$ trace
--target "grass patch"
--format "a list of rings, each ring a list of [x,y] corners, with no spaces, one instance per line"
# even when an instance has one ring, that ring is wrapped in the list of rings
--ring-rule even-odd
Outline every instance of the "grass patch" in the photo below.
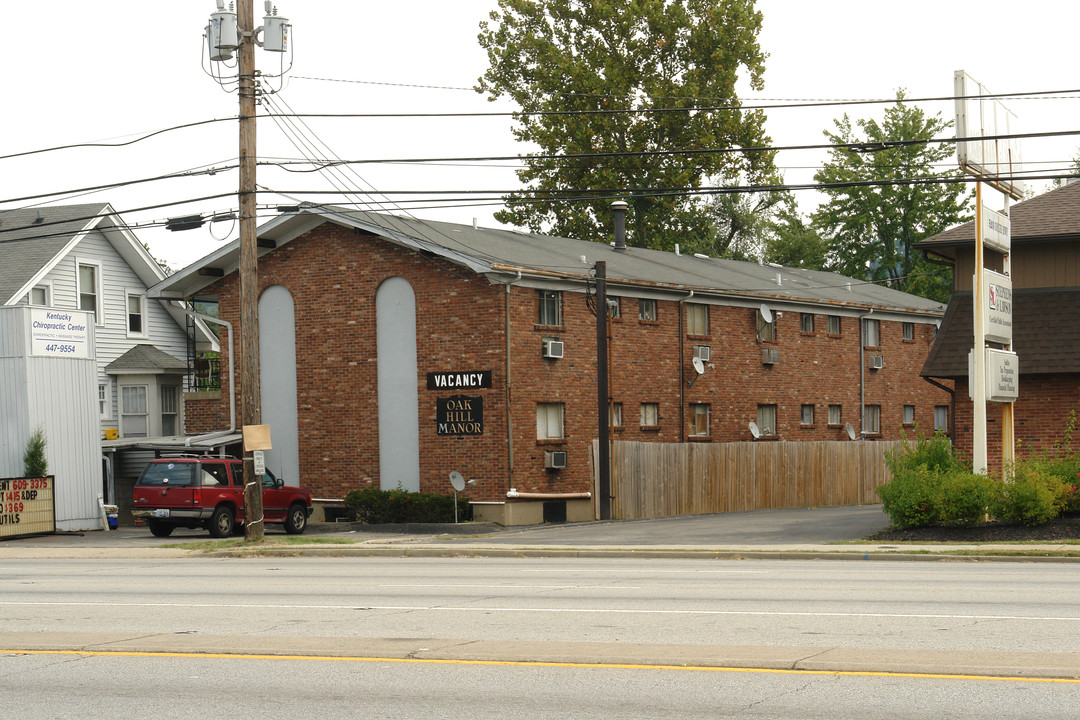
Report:
[[[347,545],[358,544],[362,541],[348,538],[298,537],[265,537],[260,541],[250,542],[241,538],[164,544],[160,547],[175,549],[181,549],[202,552],[212,552],[225,549],[253,549],[273,547],[305,546],[314,545]]]

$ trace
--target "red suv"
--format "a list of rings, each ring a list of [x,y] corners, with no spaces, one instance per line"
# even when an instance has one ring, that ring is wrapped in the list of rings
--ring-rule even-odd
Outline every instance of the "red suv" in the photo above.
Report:
[[[159,537],[168,537],[175,527],[204,528],[215,538],[229,537],[244,521],[243,463],[236,459],[210,458],[163,458],[150,461],[135,484],[133,515],[146,521],[152,534]],[[287,486],[268,471],[262,476],[264,523],[283,523],[287,534],[303,533],[312,510],[311,494],[298,487]]]

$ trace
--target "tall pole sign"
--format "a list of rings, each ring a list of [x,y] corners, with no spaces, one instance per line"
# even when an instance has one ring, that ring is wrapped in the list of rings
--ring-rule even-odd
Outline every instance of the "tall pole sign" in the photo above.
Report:
[[[954,74],[957,148],[959,165],[964,172],[977,178],[973,292],[973,345],[969,388],[973,402],[973,464],[975,472],[986,472],[988,467],[987,402],[1002,402],[1002,449],[1003,471],[1007,471],[1014,459],[1013,406],[1018,381],[1016,356],[1012,351],[1012,302],[1010,225],[1007,213],[1009,198],[1023,198],[1021,183],[1016,178],[1022,166],[1018,140],[998,138],[1013,133],[1014,117],[987,89],[961,70]],[[1003,192],[1006,212],[1000,213],[983,207],[983,183]],[[984,249],[985,245],[1003,254],[1003,274],[985,269]],[[1004,345],[1003,350],[987,347],[988,341]]]

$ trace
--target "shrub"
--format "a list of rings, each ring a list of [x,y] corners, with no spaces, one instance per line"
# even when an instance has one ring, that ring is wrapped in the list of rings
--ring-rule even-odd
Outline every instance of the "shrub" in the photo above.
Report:
[[[892,480],[877,488],[877,494],[882,500],[884,512],[889,516],[891,524],[894,528],[901,529],[939,524],[940,519],[941,471],[924,466],[917,466],[913,468],[906,468],[901,472],[895,472]]]
[[[1071,485],[1067,486],[1057,477],[1035,462],[1017,463],[1013,479],[998,483],[990,504],[990,514],[1001,522],[1029,525],[1043,524],[1056,517],[1066,503],[1068,493],[1071,489]]]
[[[24,456],[24,477],[45,477],[48,473],[47,460],[45,454],[45,448],[47,444],[43,427],[39,426],[32,434],[27,444]]]
[[[355,513],[358,521],[368,524],[407,523],[442,523],[454,521],[454,496],[429,493],[411,493],[399,487],[392,490],[383,490],[376,488],[368,488],[350,491],[343,500]],[[458,520],[471,520],[471,507],[466,499],[458,497]]]
[[[984,475],[961,470],[954,470],[942,473],[940,478],[939,511],[939,522],[944,525],[973,526],[984,520],[993,495],[995,481]]]

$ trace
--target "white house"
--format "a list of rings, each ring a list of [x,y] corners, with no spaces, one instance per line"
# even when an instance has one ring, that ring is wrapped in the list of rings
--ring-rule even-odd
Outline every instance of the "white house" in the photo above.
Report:
[[[84,311],[93,316],[96,357],[96,404],[101,436],[106,443],[101,486],[86,489],[94,495],[101,491],[109,503],[124,505],[130,502],[128,490],[116,486],[112,459],[116,450],[155,439],[184,437],[183,395],[191,361],[202,353],[218,350],[217,340],[202,321],[190,318],[183,303],[148,299],[146,290],[167,275],[107,202],[0,211],[0,305],[25,305]],[[49,456],[66,451],[54,443],[48,447]],[[23,428],[27,438],[34,428]]]

